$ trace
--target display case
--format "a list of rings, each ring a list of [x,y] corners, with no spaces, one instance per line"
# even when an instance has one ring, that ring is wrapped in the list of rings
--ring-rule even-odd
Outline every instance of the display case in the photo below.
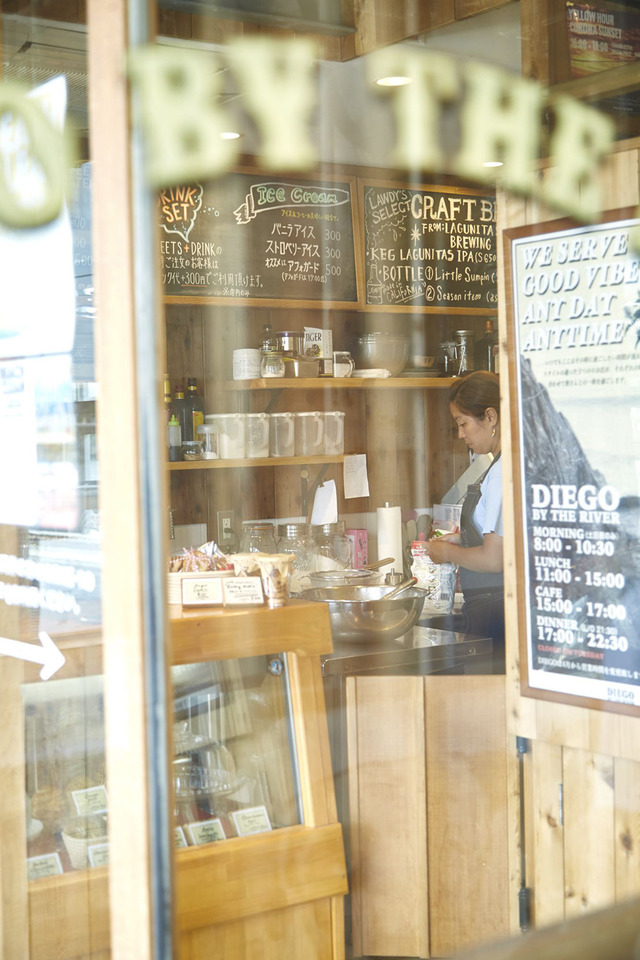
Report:
[[[314,605],[293,601],[276,612],[265,607],[191,612],[173,608],[171,681],[172,739],[170,802],[176,852],[177,925],[182,946],[192,956],[230,956],[222,945],[232,929],[248,937],[255,917],[268,911],[284,949],[324,944],[323,956],[343,956],[342,898],[346,891],[346,871],[341,827],[337,821],[319,655],[332,649],[328,617]],[[59,677],[44,684],[28,673],[22,686],[26,804],[26,864],[32,958],[74,957],[109,948],[108,834],[109,790],[104,741],[103,679],[98,670],[86,671],[90,663],[99,664],[100,634],[96,631],[56,638],[68,660]],[[301,933],[293,918],[302,918],[308,932]],[[74,915],[75,924],[50,923]]]

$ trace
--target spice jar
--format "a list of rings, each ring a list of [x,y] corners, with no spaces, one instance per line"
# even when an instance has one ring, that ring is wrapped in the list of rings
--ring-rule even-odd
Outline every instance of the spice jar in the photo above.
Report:
[[[262,378],[275,378],[284,377],[285,373],[285,366],[283,354],[279,351],[264,349],[261,352],[261,361],[260,372]]]
[[[182,441],[182,459],[185,461],[196,461],[204,459],[203,454],[203,448],[202,441]]]
[[[241,552],[246,553],[263,553],[274,554],[278,552],[273,523],[261,521],[244,521],[242,525],[243,533],[242,532]]]

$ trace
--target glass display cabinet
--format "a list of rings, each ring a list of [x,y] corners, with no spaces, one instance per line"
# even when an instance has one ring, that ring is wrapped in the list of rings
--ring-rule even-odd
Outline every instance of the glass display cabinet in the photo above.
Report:
[[[170,669],[173,746],[169,792],[174,829],[177,918],[181,947],[194,957],[226,956],[224,944],[232,930],[249,939],[255,918],[266,913],[284,951],[308,938],[309,956],[343,957],[342,899],[347,890],[342,828],[337,821],[319,655],[332,650],[328,618],[317,606],[293,601],[275,615],[269,608],[189,612],[173,606],[171,624],[173,663]],[[31,958],[109,956],[109,788],[104,739],[105,724],[103,679],[99,669],[100,631],[87,630],[57,640],[68,661],[57,677],[42,684],[28,666],[22,683],[26,866]],[[308,935],[300,932],[298,919],[309,925]],[[122,738],[128,736],[123,717]]]

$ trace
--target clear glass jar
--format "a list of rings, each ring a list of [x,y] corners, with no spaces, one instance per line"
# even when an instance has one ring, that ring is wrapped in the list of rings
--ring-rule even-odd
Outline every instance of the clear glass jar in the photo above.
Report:
[[[291,584],[291,591],[295,593],[309,586],[308,575],[316,572],[317,568],[318,555],[317,546],[311,534],[311,524],[303,522],[296,522],[278,526],[278,553],[291,553],[294,557]]]
[[[318,570],[343,569],[352,567],[352,561],[351,542],[345,533],[345,521],[339,521],[335,523],[324,524],[314,527],[313,536],[317,546],[318,554]]]
[[[455,330],[457,358],[457,365],[456,376],[463,376],[473,371],[474,367],[475,333],[471,330]]]
[[[262,378],[275,378],[284,377],[285,373],[285,366],[283,354],[277,351],[268,349],[261,349],[261,366],[260,370]]]
[[[182,459],[185,461],[195,461],[204,459],[203,454],[203,446],[202,441],[182,441]]]
[[[245,521],[242,525],[242,531],[241,552],[248,553],[252,552],[261,553],[274,554],[278,552],[273,523],[261,521]]]

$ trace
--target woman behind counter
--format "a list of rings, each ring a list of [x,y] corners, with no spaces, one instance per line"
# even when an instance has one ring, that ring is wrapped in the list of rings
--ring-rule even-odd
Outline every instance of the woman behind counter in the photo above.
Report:
[[[464,631],[477,636],[492,636],[497,662],[504,659],[504,609],[502,491],[499,378],[488,371],[477,371],[457,380],[449,392],[450,412],[458,428],[458,437],[464,440],[472,454],[493,454],[492,463],[476,483],[470,485],[463,501],[459,534],[452,534],[428,541],[427,548],[430,558],[436,563],[453,563],[459,566],[460,585],[465,599],[462,610]]]

